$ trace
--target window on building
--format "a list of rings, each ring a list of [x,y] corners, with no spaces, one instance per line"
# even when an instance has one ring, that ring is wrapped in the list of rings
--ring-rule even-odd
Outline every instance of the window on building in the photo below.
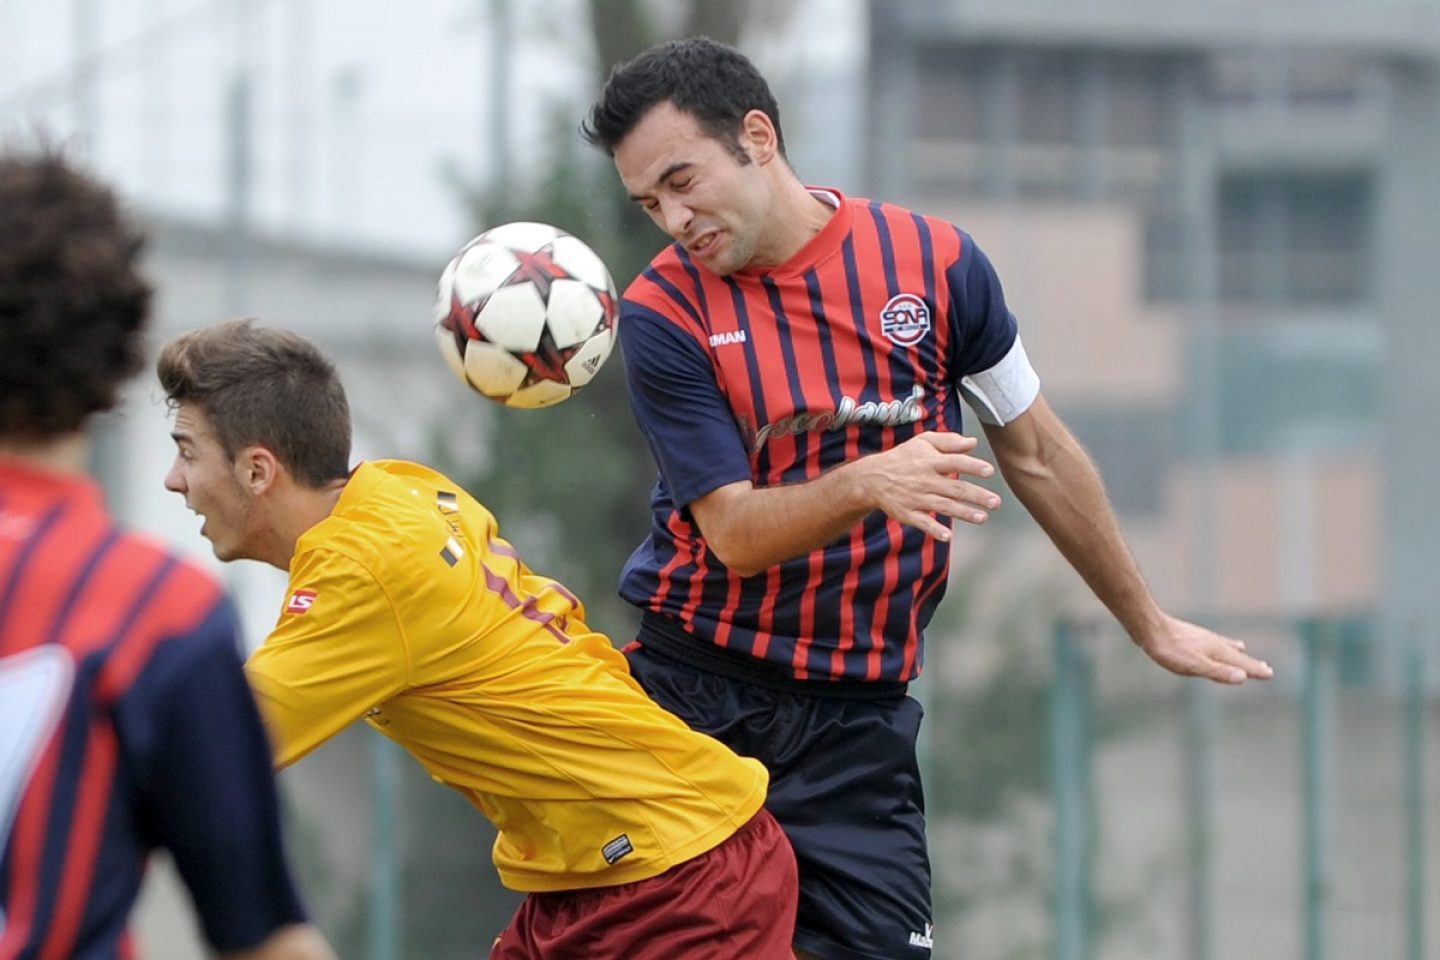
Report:
[[[1373,266],[1370,260],[1373,192],[1368,177],[1359,174],[1235,173],[1223,177],[1218,194],[1219,270],[1220,300],[1276,307],[1353,306],[1364,303],[1371,295]]]
[[[1375,65],[1362,59],[1328,54],[1309,55],[1285,54],[1270,50],[1253,50],[1213,58],[1209,63],[1207,88],[1211,100],[1220,106],[1236,108],[1258,105],[1350,109],[1366,94]]]
[[[919,136],[926,140],[953,140],[979,142],[982,138],[982,103],[983,79],[978,56],[958,55],[951,49],[927,50],[920,55],[917,112],[916,120]]]
[[[1376,441],[1382,401],[1383,340],[1378,330],[1360,321],[1291,321],[1258,329],[1233,326],[1221,335],[1218,345],[1216,392],[1223,429],[1220,436],[1221,453],[1242,455],[1284,450],[1370,450]]]
[[[1079,116],[1080,74],[1078,62],[1073,58],[1054,55],[1020,55],[1015,56],[1016,107],[1018,120],[1017,133],[1019,141],[1024,144],[1061,146],[1074,144],[1077,139],[1077,121]]]
[[[1170,138],[1169,127],[1171,121],[1166,108],[1169,69],[1161,60],[1133,59],[1112,64],[1107,70],[1107,126],[1105,137],[1107,145],[1116,148],[1160,148]]]

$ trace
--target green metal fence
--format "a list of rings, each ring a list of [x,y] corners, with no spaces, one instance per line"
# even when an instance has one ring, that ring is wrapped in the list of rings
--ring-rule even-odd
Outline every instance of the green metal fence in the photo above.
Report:
[[[1172,799],[1207,798],[1214,809],[1270,808],[1269,821],[1283,823],[1293,813],[1298,855],[1294,892],[1272,891],[1270,908],[1262,916],[1227,917],[1249,872],[1274,872],[1272,860],[1287,848],[1268,826],[1223,821],[1216,809],[1198,810],[1176,803],[1174,842],[1167,852],[1189,895],[1172,897],[1162,911],[1208,909],[1207,915],[1178,918],[1179,929],[1231,930],[1229,937],[1196,939],[1177,933],[1157,955],[1176,956],[1233,945],[1214,956],[1293,956],[1301,960],[1425,960],[1436,920],[1426,881],[1435,872],[1437,696],[1428,675],[1434,638],[1417,629],[1398,637],[1382,636],[1372,621],[1351,618],[1262,625],[1282,669],[1274,682],[1234,691],[1185,682],[1170,695],[1146,698],[1131,684],[1103,684],[1105,670],[1135,654],[1111,628],[1062,620],[1053,631],[1049,728],[1050,802],[1053,814],[1050,956],[1057,960],[1094,960],[1136,952],[1119,938],[1107,942],[1099,870],[1115,843],[1104,835],[1102,811],[1125,802],[1124,791],[1155,792],[1155,784],[1140,779],[1102,789],[1095,771],[1137,731],[1112,719],[1130,710],[1175,728],[1182,779],[1168,794]],[[1196,771],[1213,752],[1196,746],[1207,739],[1221,758],[1239,753],[1267,760],[1258,770]],[[1278,767],[1295,775],[1293,790],[1273,775]],[[1256,947],[1241,954],[1232,946],[1249,935]],[[1214,897],[1192,895],[1196,890],[1225,891]],[[1226,834],[1242,837],[1226,846]]]
[[[1016,960],[1251,960],[1428,960],[1437,941],[1436,879],[1440,866],[1440,707],[1436,686],[1436,634],[1418,629],[1388,637],[1366,619],[1226,625],[1278,668],[1275,681],[1231,689],[1174,678],[1155,667],[1107,621],[1059,621],[1044,639],[994,644],[1004,654],[987,677],[956,687],[978,671],[953,659],[974,653],[960,644],[933,640],[921,697],[927,707],[923,740],[937,908],[936,960],[982,956]],[[320,897],[341,905],[319,919],[371,960],[482,955],[514,903],[495,888],[486,832],[389,742],[365,731],[365,749],[344,759],[369,786],[369,855],[353,897]]]

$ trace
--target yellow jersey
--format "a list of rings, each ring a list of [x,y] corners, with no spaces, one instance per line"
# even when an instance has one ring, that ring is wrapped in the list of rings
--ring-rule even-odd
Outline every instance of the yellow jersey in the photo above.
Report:
[[[503,883],[522,892],[611,886],[647,878],[713,848],[742,826],[763,804],[768,778],[764,766],[691,729],[648,698],[608,639],[586,627],[582,603],[561,584],[531,572],[498,533],[496,518],[452,481],[422,465],[376,460],[355,469],[330,515],[301,536],[291,563],[288,592],[277,625],[246,665],[282,767],[294,762],[359,717],[404,747],[438,780],[464,793],[500,830],[492,854]]]

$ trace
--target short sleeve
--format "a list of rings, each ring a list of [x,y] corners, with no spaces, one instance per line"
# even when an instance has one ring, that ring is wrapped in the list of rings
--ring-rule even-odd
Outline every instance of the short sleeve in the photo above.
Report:
[[[741,432],[717,382],[712,361],[697,341],[663,316],[627,301],[625,314],[619,327],[632,410],[648,443],[673,503],[680,508],[725,484],[752,478],[751,464]]]
[[[292,568],[289,590],[277,625],[246,663],[246,670],[274,744],[277,767],[293,763],[375,707],[402,691],[408,683],[408,660],[403,635],[392,602],[371,571],[356,560],[333,550],[313,549],[298,555]]]
[[[968,234],[962,233],[962,255],[945,273],[951,296],[950,322],[955,379],[991,368],[1008,353],[1018,334],[1017,321],[1007,306],[1001,282],[989,259]]]
[[[1000,279],[988,258],[968,234],[962,233],[962,255],[946,274],[951,294],[952,369],[961,394],[983,423],[1001,427],[1027,410],[1040,393],[1039,377],[1030,364],[1019,335],[1017,322],[1006,303]]]
[[[228,601],[220,603],[193,632],[161,641],[142,670],[114,706],[122,753],[136,780],[140,827],[148,845],[167,848],[192,897],[206,939],[217,952],[251,949],[280,928],[306,919],[283,852],[279,809],[268,741],[242,668],[236,620]]]

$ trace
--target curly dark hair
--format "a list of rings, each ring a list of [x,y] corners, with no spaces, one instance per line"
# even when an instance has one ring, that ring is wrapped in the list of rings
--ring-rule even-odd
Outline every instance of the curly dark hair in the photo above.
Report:
[[[786,156],[778,104],[762,74],[748,58],[733,48],[703,36],[658,44],[612,70],[602,92],[579,129],[584,140],[613,156],[617,147],[652,107],[669,100],[678,109],[693,116],[705,133],[731,150],[743,164],[750,160],[738,141],[742,121],[750,109],[764,112],[775,127],[781,157]]]
[[[149,317],[152,289],[138,269],[145,238],[125,219],[113,192],[69,163],[59,152],[46,148],[34,153],[0,153],[0,438],[35,442],[80,430],[89,415],[115,406],[121,384],[140,369],[144,359],[143,331]]]
[[[180,335],[162,345],[155,371],[172,409],[188,403],[200,412],[231,461],[246,446],[261,445],[275,454],[301,484],[314,488],[347,476],[352,434],[348,399],[333,363],[309,340],[288,330],[258,326],[250,319],[238,318]]]

